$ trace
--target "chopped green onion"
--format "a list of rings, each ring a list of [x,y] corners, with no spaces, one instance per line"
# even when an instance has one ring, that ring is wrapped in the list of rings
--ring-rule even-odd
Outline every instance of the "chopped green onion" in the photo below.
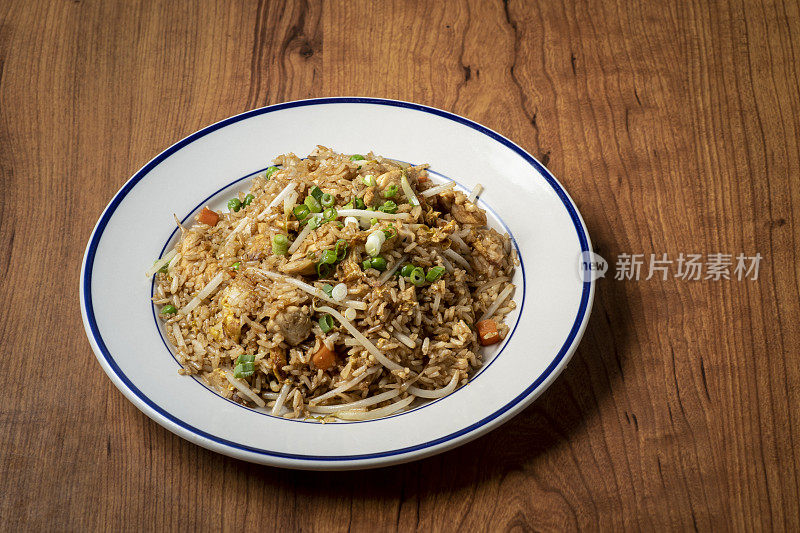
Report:
[[[385,271],[387,267],[387,263],[384,257],[379,256],[377,257],[365,259],[362,263],[362,266],[365,271],[371,268],[375,269],[379,271]]]
[[[437,266],[429,269],[427,273],[425,278],[428,282],[432,283],[438,281],[442,276],[445,271],[445,268],[441,266]]]
[[[332,285],[326,283],[322,285],[321,289],[328,297],[332,297],[333,286],[330,286]]]
[[[373,218],[370,219],[370,225],[373,226],[377,224],[378,223],[378,219],[373,217]]]
[[[165,265],[161,267],[158,271],[158,272],[163,273],[167,273],[168,271],[168,264],[165,264]],[[154,263],[155,265],[155,262]]]
[[[325,222],[329,222],[334,220],[337,218],[338,214],[337,210],[335,208],[329,207],[323,212],[323,221]]]
[[[327,278],[330,274],[333,269],[332,265],[328,263],[318,262],[316,267],[317,273],[319,278]]]
[[[320,262],[330,264],[334,264],[337,260],[337,253],[333,250],[325,250],[321,256]]]
[[[321,203],[324,208],[329,208],[334,206],[335,204],[335,197],[332,195],[328,193],[324,193],[321,198],[322,199],[319,199]]]
[[[272,249],[274,254],[279,255],[286,255],[288,251],[289,246],[288,239],[285,234],[276,234],[273,238],[272,245]]]
[[[425,274],[423,268],[419,267],[415,267],[409,276],[410,282],[417,286],[421,286],[425,281]]]
[[[253,375],[254,371],[254,362],[243,362],[236,365],[234,369],[234,377],[240,379],[249,377]]]
[[[293,212],[295,216],[298,220],[304,220],[310,213],[310,209],[305,204],[301,204],[294,207]]]
[[[384,198],[392,198],[396,195],[397,191],[398,190],[397,185],[392,184],[384,190],[382,194]]]
[[[409,263],[410,264],[406,264],[401,268],[400,273],[402,276],[407,278],[410,277],[415,267],[414,265]]]
[[[377,270],[381,271],[385,271],[387,267],[387,263],[386,259],[380,256],[378,256],[371,259],[371,267]]]
[[[377,209],[385,213],[396,213],[397,211],[397,205],[394,201],[388,200],[382,205]]]
[[[318,201],[320,201],[324,194],[319,187],[315,186],[313,186],[310,191],[309,195],[313,197]]]
[[[237,198],[232,198],[234,199],[229,200],[227,204],[229,211],[238,212],[242,206],[242,202]]]
[[[351,209],[354,207],[352,199],[351,201],[344,205],[343,208],[344,209]]]
[[[351,161],[364,160],[365,160],[365,157],[363,155],[357,154],[352,154],[350,158]]]
[[[161,314],[164,315],[173,314],[177,313],[177,308],[170,304],[168,304],[161,308]]]
[[[242,354],[237,357],[236,361],[237,365],[239,363],[253,363],[255,360],[255,355],[249,354]]]
[[[394,237],[397,233],[395,229],[391,223],[390,223],[387,228],[381,230],[385,233],[386,239],[390,239]]]
[[[334,325],[333,319],[330,314],[324,314],[319,320],[319,326],[323,333],[327,333],[333,329]]]
[[[356,209],[360,209],[362,210],[366,208],[366,204],[362,198],[356,197],[353,201]]]
[[[310,217],[307,222],[311,229],[313,230],[317,228],[322,224],[323,220],[323,218],[321,214],[317,213]]]
[[[232,269],[238,271],[240,268],[241,264],[240,262],[236,262],[231,265],[231,267]]]
[[[365,185],[369,187],[372,187],[376,185],[376,179],[372,174],[361,177],[364,184]]]
[[[265,173],[265,177],[268,181],[272,175],[279,170],[277,166],[271,166],[266,169]]]
[[[337,261],[341,261],[345,258],[347,251],[348,245],[347,241],[343,239],[338,239],[335,246],[335,250]]]
[[[254,195],[250,194],[247,194],[242,202],[243,207],[244,206],[247,206],[251,204],[254,199]]]
[[[323,210],[318,200],[312,196],[307,196],[304,202],[310,211],[314,213],[319,213]]]

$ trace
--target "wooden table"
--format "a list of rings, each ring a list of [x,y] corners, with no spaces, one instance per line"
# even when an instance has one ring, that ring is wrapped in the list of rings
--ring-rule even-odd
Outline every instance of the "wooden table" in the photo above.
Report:
[[[0,377],[0,529],[69,530],[103,529],[400,530],[612,529],[793,530],[800,528],[800,284],[798,264],[800,199],[800,12],[797,1],[708,1],[376,2],[205,2],[101,0],[0,1],[0,353],[5,368]],[[204,450],[165,431],[124,399],[100,369],[84,335],[78,303],[78,275],[85,244],[102,209],[127,178],[159,151],[201,127],[242,111],[283,101],[334,95],[363,95],[415,101],[459,113],[503,133],[537,156],[563,182],[583,213],[596,249],[612,266],[598,285],[593,314],[583,341],[567,370],[541,398],[505,426],[459,449],[415,463],[371,471],[340,473],[297,472],[251,465]],[[675,260],[682,254],[729,254],[762,255],[758,280],[708,280],[676,279],[677,264],[645,281],[651,253]],[[613,280],[621,254],[646,254],[641,280]]]

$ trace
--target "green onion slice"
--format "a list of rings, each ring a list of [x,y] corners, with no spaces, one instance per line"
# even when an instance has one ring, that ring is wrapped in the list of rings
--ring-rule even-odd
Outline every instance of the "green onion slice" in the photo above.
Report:
[[[320,261],[323,263],[332,264],[336,263],[337,258],[337,253],[333,250],[325,250],[322,254]]]
[[[387,213],[396,213],[397,211],[397,205],[394,201],[388,200],[383,204],[383,205],[378,208],[378,210]]]
[[[234,369],[234,377],[240,379],[249,377],[253,375],[254,371],[254,362],[244,362],[236,365]]]
[[[318,262],[316,267],[317,273],[319,278],[327,278],[332,273],[333,267],[330,263]]]
[[[304,203],[312,213],[319,213],[323,210],[318,200],[312,196],[307,196]]]
[[[425,275],[424,270],[420,267],[415,267],[409,276],[410,282],[417,286],[421,286],[425,281]]]
[[[317,213],[310,217],[307,221],[312,230],[313,230],[319,227],[323,222],[323,217],[321,214]]]
[[[441,266],[437,266],[429,269],[427,273],[425,278],[428,282],[432,283],[437,281],[441,278],[445,271],[445,268]]]
[[[272,175],[279,170],[277,166],[271,166],[266,169],[265,173],[265,177],[268,181]]]
[[[328,193],[324,193],[319,200],[324,208],[329,208],[334,206],[335,204],[335,197],[332,195]]]
[[[272,245],[272,249],[274,254],[279,255],[285,255],[288,251],[289,246],[288,239],[285,234],[276,234],[273,238]]]
[[[328,333],[330,331],[334,328],[334,324],[332,316],[329,314],[324,314],[319,320],[319,324],[320,328],[324,333]]]
[[[294,207],[293,212],[294,216],[299,220],[304,220],[310,213],[310,209],[305,204],[301,204]]]
[[[319,187],[315,186],[313,186],[310,191],[309,195],[313,197],[318,201],[320,201],[324,194]]]
[[[386,270],[387,266],[387,262],[386,259],[380,256],[378,256],[371,259],[371,267],[382,272]]]
[[[397,235],[397,233],[395,229],[391,223],[387,227],[382,230],[386,237],[386,239],[390,239]]]
[[[242,354],[237,357],[236,362],[237,363],[245,363],[249,362],[251,363],[255,361],[255,355],[249,354]]]
[[[329,297],[332,297],[332,292],[333,288],[334,287],[329,284],[326,283],[321,286],[321,290]]]
[[[336,209],[332,207],[328,207],[323,213],[323,220],[324,222],[328,222],[332,221],[336,219],[338,215],[338,213]]]
[[[334,251],[336,255],[337,261],[342,261],[345,257],[347,252],[348,244],[345,239],[339,239],[336,243]]]

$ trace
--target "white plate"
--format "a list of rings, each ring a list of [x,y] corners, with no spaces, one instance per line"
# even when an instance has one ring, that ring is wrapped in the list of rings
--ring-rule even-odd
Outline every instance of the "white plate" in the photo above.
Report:
[[[529,154],[508,139],[463,117],[417,104],[368,98],[326,98],[286,103],[246,112],[205,128],[170,147],[138,171],[114,197],[101,216],[89,240],[83,262],[80,292],[83,319],[88,338],[102,367],[122,393],[149,417],[173,432],[203,447],[244,460],[284,467],[312,469],[348,469],[381,466],[426,457],[464,443],[502,424],[534,400],[559,374],[575,350],[587,322],[594,293],[594,283],[577,275],[579,255],[591,250],[588,234],[575,205],[555,178]],[[318,143],[344,153],[374,152],[398,160],[431,164],[437,180],[453,179],[469,190],[478,182],[486,186],[479,203],[490,212],[490,224],[511,233],[521,261],[515,277],[517,310],[507,318],[512,330],[504,342],[485,354],[485,363],[468,384],[447,397],[398,415],[373,421],[322,424],[277,418],[224,399],[193,378],[178,375],[179,366],[162,337],[151,300],[152,282],[142,274],[175,238],[173,214],[188,220],[205,204],[221,207],[234,190],[246,189],[249,176],[269,165],[272,158],[289,151],[305,157]]]

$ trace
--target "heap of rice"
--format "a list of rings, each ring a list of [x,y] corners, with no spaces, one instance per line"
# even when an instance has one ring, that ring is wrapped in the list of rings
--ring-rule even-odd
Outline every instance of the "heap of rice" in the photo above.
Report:
[[[185,374],[196,374],[227,398],[289,418],[314,417],[321,420],[377,418],[408,409],[428,399],[444,396],[465,383],[482,361],[476,323],[487,318],[495,321],[500,340],[509,332],[502,319],[516,306],[512,300],[515,260],[509,237],[486,227],[486,214],[461,192],[431,182],[425,165],[411,166],[369,153],[360,161],[321,146],[304,160],[290,153],[274,159],[280,169],[267,178],[259,175],[252,182],[249,203],[244,192],[237,196],[244,204],[238,211],[222,212],[214,226],[200,222],[182,228],[179,243],[155,267],[167,266],[156,275],[155,305],[174,307],[178,312],[160,315]],[[312,229],[298,221],[293,209],[303,203],[314,186],[334,197],[337,217]],[[386,272],[364,267],[366,240],[377,230],[387,230],[379,254],[387,263]],[[347,241],[347,253],[322,280],[314,267],[325,250],[333,250],[339,240]],[[437,265],[446,269],[438,280],[416,285],[399,273],[405,263],[420,267],[426,272]],[[397,206],[395,213],[371,212],[345,222],[349,204],[359,197],[367,207],[384,205],[388,195]],[[335,354],[334,364],[319,369],[311,358],[324,346]],[[239,356],[254,356],[253,371],[246,376],[233,372]],[[273,236],[288,236],[289,253],[273,253]],[[330,314],[334,328],[324,334],[318,320]],[[344,299],[341,287],[331,295],[330,286],[347,285]]]

